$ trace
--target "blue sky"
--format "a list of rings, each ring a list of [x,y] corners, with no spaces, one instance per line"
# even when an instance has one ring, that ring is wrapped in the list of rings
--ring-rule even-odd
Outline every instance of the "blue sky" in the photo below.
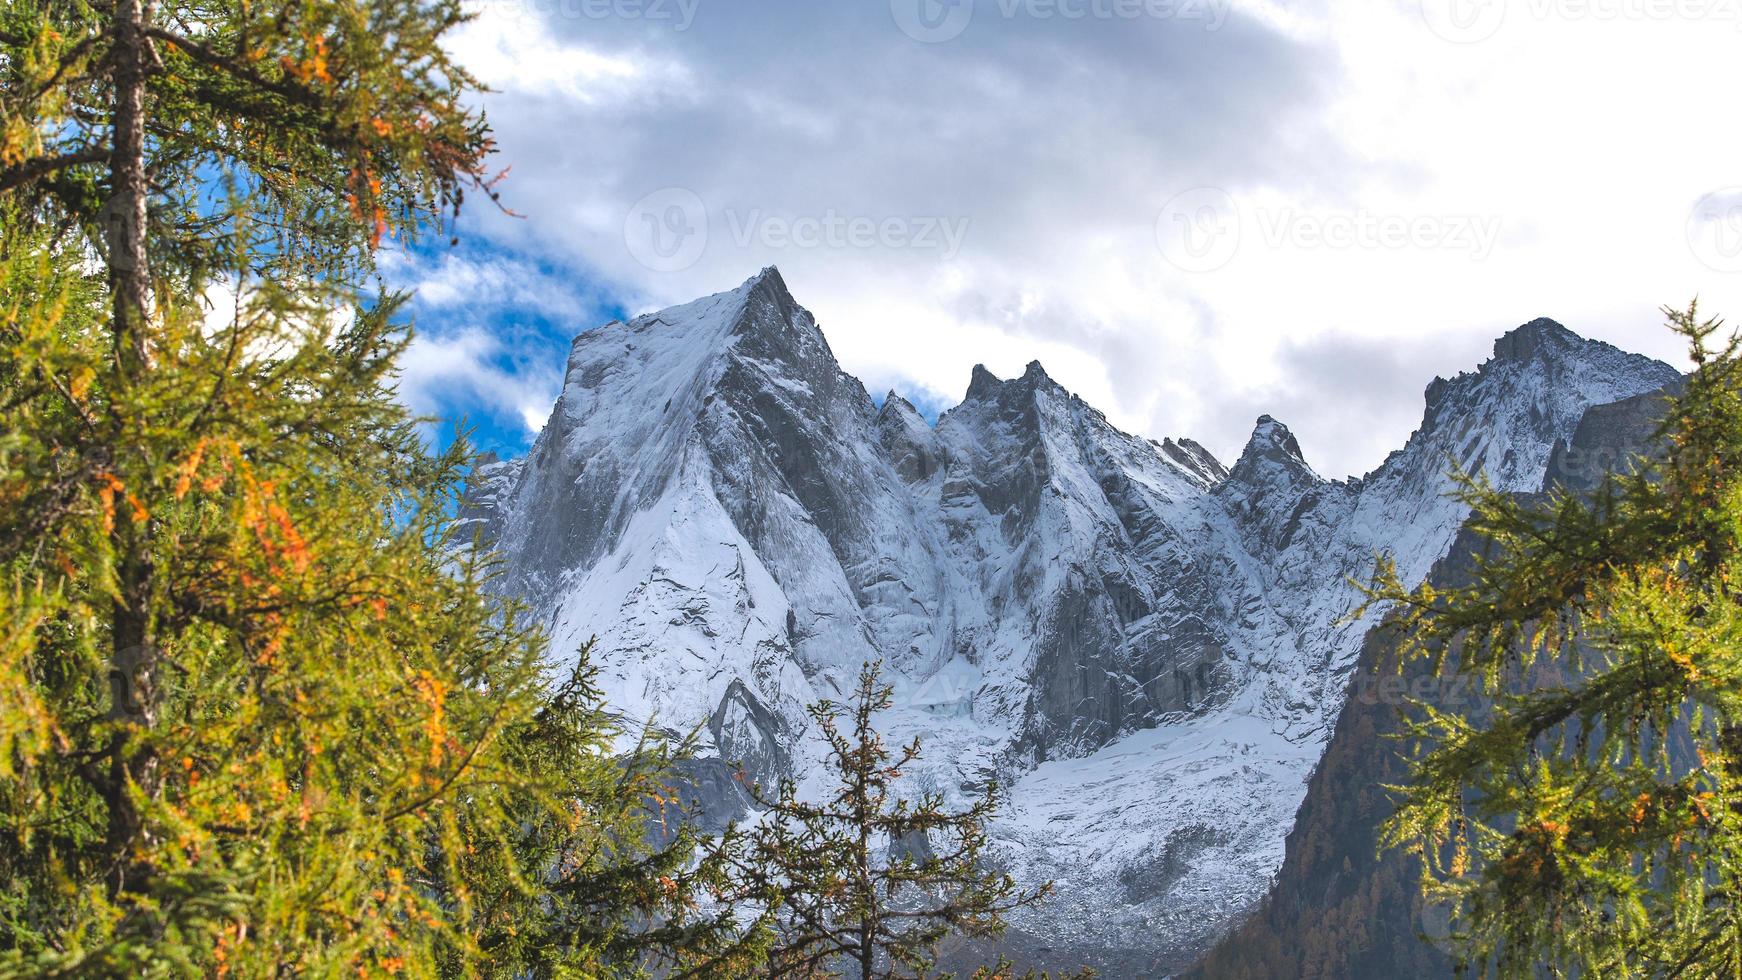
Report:
[[[1730,2],[1690,0],[475,0],[478,18],[453,39],[453,50],[494,90],[482,97],[510,175],[501,190],[518,219],[476,207],[462,219],[458,249],[433,246],[388,262],[389,281],[416,289],[420,339],[405,367],[405,399],[421,411],[471,417],[486,448],[524,447],[558,390],[568,339],[605,321],[732,287],[763,266],[777,264],[842,361],[877,396],[891,387],[934,411],[959,401],[975,362],[1008,377],[1033,360],[1124,428],[1147,437],[1189,436],[1231,460],[1261,413],[1289,423],[1315,466],[1331,477],[1365,472],[1419,423],[1422,390],[1434,376],[1476,367],[1501,332],[1542,315],[1636,351],[1676,358],[1655,310],[1699,294],[1713,312],[1742,312],[1742,134],[1722,112],[1742,31]]]
[[[410,249],[384,253],[383,276],[393,286],[415,285],[409,312],[414,327],[414,343],[402,364],[400,398],[420,414],[438,420],[431,428],[432,438],[445,445],[460,424],[467,426],[477,447],[505,457],[521,454],[536,436],[561,385],[561,371],[571,339],[582,330],[625,316],[625,310],[604,291],[589,287],[587,277],[534,255],[519,254],[486,236],[470,233],[463,215],[458,244],[450,246],[445,237],[433,236]]]

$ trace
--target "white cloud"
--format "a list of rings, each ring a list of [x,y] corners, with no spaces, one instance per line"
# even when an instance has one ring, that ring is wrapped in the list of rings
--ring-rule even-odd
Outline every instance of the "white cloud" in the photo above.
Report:
[[[1439,0],[1238,1],[1217,31],[1192,18],[1038,17],[1038,5],[976,0],[972,22],[946,44],[919,44],[898,31],[888,2],[701,4],[688,30],[644,16],[595,17],[553,0],[508,26],[487,15],[463,51],[501,91],[485,99],[513,177],[503,189],[524,222],[482,215],[485,236],[600,281],[633,309],[678,301],[733,285],[771,262],[819,318],[843,364],[868,384],[958,398],[976,361],[1009,375],[1033,358],[1123,426],[1145,435],[1192,435],[1232,458],[1259,411],[1283,414],[1320,470],[1337,476],[1371,468],[1416,425],[1429,376],[1473,367],[1500,332],[1542,314],[1634,350],[1674,357],[1654,309],[1699,294],[1713,311],[1742,313],[1742,277],[1713,268],[1687,243],[1689,213],[1706,193],[1741,183],[1742,132],[1721,122],[1737,27],[1688,14],[1664,18],[1626,0],[1509,0],[1491,38],[1458,44],[1435,33]],[[959,252],[871,243],[802,248],[733,233],[754,215],[787,221],[825,217],[967,221]],[[1157,213],[1183,190],[1221,187],[1239,207],[1239,248],[1215,271],[1191,272],[1170,264],[1156,240]],[[695,263],[667,272],[642,264],[624,239],[633,204],[668,186],[692,190],[706,212],[628,224],[644,233],[698,218],[708,237]],[[1371,383],[1350,412],[1352,376],[1337,358],[1421,375]],[[1485,252],[1465,247],[1458,221],[1498,233]],[[1405,228],[1407,241],[1357,234],[1361,221]],[[453,280],[455,297],[490,280]]]
[[[500,339],[485,329],[470,329],[444,336],[417,335],[400,361],[399,398],[415,413],[443,417],[457,398],[474,401],[493,411],[522,422],[530,432],[536,433],[546,421],[560,386],[560,370],[544,372],[529,370],[510,372],[495,363],[503,351]]]
[[[474,256],[449,252],[423,257],[393,251],[382,255],[384,271],[396,282],[411,290],[421,308],[448,311],[492,311],[525,317],[533,314],[572,321],[589,313],[598,302],[593,290],[579,289],[572,278],[560,278],[525,260],[497,255]]]
[[[519,97],[553,97],[582,105],[614,104],[680,89],[689,81],[682,69],[645,50],[631,50],[608,54],[577,43],[563,42],[549,32],[546,12],[563,8],[535,0],[489,0],[476,6],[477,17],[460,28],[450,40],[450,50],[473,75],[496,92]]]

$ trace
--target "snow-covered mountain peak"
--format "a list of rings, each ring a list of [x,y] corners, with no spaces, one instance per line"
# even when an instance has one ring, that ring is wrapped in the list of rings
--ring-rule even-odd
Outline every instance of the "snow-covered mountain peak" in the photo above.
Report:
[[[910,484],[926,480],[939,469],[939,450],[937,436],[932,427],[909,401],[892,390],[887,395],[875,418],[878,438],[890,461],[905,483]]]
[[[1252,434],[1241,456],[1228,476],[1228,482],[1250,484],[1273,479],[1272,473],[1279,473],[1289,483],[1316,484],[1320,479],[1307,462],[1296,438],[1287,426],[1267,414],[1259,418]]]
[[[1508,334],[1482,368],[1433,384],[1421,429],[1367,481],[1326,481],[1312,471],[1288,427],[1264,416],[1232,471],[1191,439],[1148,440],[1125,433],[1033,364],[1007,381],[976,365],[964,401],[930,424],[895,391],[879,405],[838,364],[817,324],[772,267],[725,292],[581,333],[571,348],[559,403],[526,457],[481,465],[466,510],[506,560],[504,583],[548,623],[559,658],[596,633],[599,680],[616,711],[676,728],[704,724],[706,754],[766,778],[807,773],[806,703],[845,692],[864,661],[883,659],[902,694],[883,727],[892,740],[926,737],[925,787],[955,794],[999,777],[1012,789],[999,834],[1002,856],[1025,882],[1070,879],[1068,895],[1025,923],[1055,944],[1179,950],[1201,943],[1254,902],[1280,860],[1283,836],[1341,701],[1362,633],[1344,619],[1360,598],[1347,580],[1370,571],[1375,551],[1395,551],[1406,577],[1439,559],[1465,515],[1444,493],[1451,461],[1484,469],[1500,486],[1539,486],[1549,453],[1589,406],[1660,388],[1675,372],[1541,321]]]
[[[1538,318],[1509,331],[1496,341],[1494,355],[1497,359],[1520,361],[1539,356],[1552,356],[1556,353],[1573,351],[1584,345],[1592,343],[1554,320],[1547,318]]]

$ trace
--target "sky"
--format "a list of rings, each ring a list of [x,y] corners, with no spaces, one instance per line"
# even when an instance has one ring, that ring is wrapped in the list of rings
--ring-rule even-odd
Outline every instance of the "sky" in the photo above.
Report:
[[[388,281],[416,290],[417,340],[405,363],[401,395],[419,411],[476,425],[479,442],[506,455],[524,450],[548,416],[571,337],[604,322],[734,287],[762,267],[777,264],[797,300],[815,314],[839,361],[877,397],[892,388],[933,413],[960,401],[976,362],[1007,378],[1032,359],[1124,429],[1151,438],[1191,436],[1231,464],[1261,413],[1289,424],[1314,468],[1333,478],[1369,472],[1421,421],[1423,388],[1435,377],[1475,369],[1505,330],[1546,315],[1589,337],[1682,364],[1657,308],[1699,297],[1705,311],[1742,317],[1742,131],[1728,113],[1742,41],[1742,0],[473,0],[478,15],[449,45],[491,90],[480,97],[509,175],[500,188],[511,214],[473,205],[458,222],[459,246],[424,245],[386,257]]]

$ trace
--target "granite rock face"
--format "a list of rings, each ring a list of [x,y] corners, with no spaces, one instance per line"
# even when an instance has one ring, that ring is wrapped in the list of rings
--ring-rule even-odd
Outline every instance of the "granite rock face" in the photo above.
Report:
[[[848,692],[862,663],[883,660],[899,700],[881,725],[893,740],[923,735],[928,750],[915,787],[967,795],[996,777],[1009,793],[996,834],[1000,859],[1025,881],[1061,880],[1060,898],[1017,923],[1039,958],[1066,964],[1090,950],[1118,976],[1181,967],[1255,906],[1283,859],[1283,841],[1338,715],[1366,626],[1345,621],[1376,553],[1390,552],[1413,581],[1447,553],[1465,514],[1444,495],[1454,461],[1511,490],[1539,487],[1558,442],[1573,446],[1586,409],[1658,389],[1674,371],[1539,320],[1507,335],[1480,370],[1431,385],[1423,424],[1407,445],[1363,481],[1329,481],[1314,473],[1286,425],[1264,417],[1232,470],[1188,438],[1155,442],[1123,433],[1033,363],[1016,379],[974,369],[963,401],[931,425],[894,392],[879,405],[837,364],[819,327],[770,268],[729,292],[579,334],[570,351],[561,398],[526,457],[481,465],[466,512],[507,564],[503,584],[548,622],[559,659],[596,634],[595,662],[612,706],[631,720],[687,730],[700,724],[712,758],[762,778],[816,779],[817,748],[803,706]],[[720,808],[745,805],[710,777]]]

